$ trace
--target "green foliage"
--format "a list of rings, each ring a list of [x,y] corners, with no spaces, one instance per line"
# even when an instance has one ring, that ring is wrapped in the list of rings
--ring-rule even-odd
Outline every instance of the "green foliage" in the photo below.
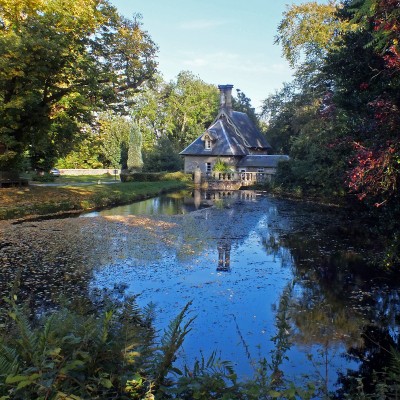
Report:
[[[142,150],[142,135],[139,128],[136,124],[131,124],[129,136],[128,151],[127,167],[129,171],[139,171],[143,168]]]
[[[282,45],[283,54],[293,68],[295,66],[300,66],[306,62],[314,61],[322,58],[327,52],[337,47],[338,31],[342,31],[350,29],[348,23],[337,18],[337,9],[334,2],[329,2],[329,4],[318,4],[315,0],[298,5],[294,4],[288,7],[278,28],[278,34],[274,41]]]
[[[161,172],[156,173],[140,172],[135,172],[131,173],[121,173],[121,182],[148,182],[171,181],[178,181],[187,182],[191,180],[191,174],[185,174],[182,172],[175,172],[171,173]]]
[[[240,395],[240,387],[237,381],[237,377],[231,362],[221,360],[214,351],[206,361],[202,353],[200,360],[196,360],[192,368],[185,366],[184,371],[178,379],[176,385],[171,391],[178,398],[183,400],[196,399],[227,399],[242,398]]]
[[[44,315],[39,318],[29,318],[24,310],[11,301],[7,319],[4,324],[0,345],[0,394],[2,398],[25,399],[64,398],[76,399],[81,398],[124,398],[140,399],[148,395],[153,396],[163,392],[160,388],[166,377],[170,373],[175,356],[190,328],[193,318],[186,320],[189,303],[171,324],[161,340],[161,345],[156,347],[156,336],[153,326],[154,311],[152,306],[140,311],[135,301],[135,297],[125,298],[122,303],[112,298],[103,298],[94,304],[82,303],[77,310],[76,305],[68,304],[48,315]]]
[[[182,150],[202,133],[214,119],[218,111],[219,97],[217,88],[213,85],[207,84],[186,70],[178,75],[176,82],[172,82],[165,88],[165,108],[166,118],[165,123],[166,135],[173,144],[176,149]]]
[[[109,3],[86,0],[80,2],[55,0],[51,2],[32,1],[28,3],[3,1],[0,8],[0,52],[3,56],[1,60],[0,87],[0,137],[7,150],[7,161],[4,157],[0,162],[14,163],[28,150],[33,168],[49,169],[57,159],[69,153],[85,136],[85,128],[92,120],[95,111],[108,107],[121,108],[128,94],[135,91],[146,81],[152,78],[156,66],[155,57],[156,47],[147,33],[142,28],[138,17],[129,20],[119,15]]]
[[[32,180],[38,182],[54,182],[56,179],[57,178],[53,175],[49,173],[43,173],[42,175],[38,174],[34,174],[32,177]]]
[[[279,151],[287,152],[291,157],[290,168],[278,170],[277,181],[291,191],[300,189],[302,193],[332,197],[350,192],[371,206],[388,205],[394,209],[398,200],[400,146],[398,136],[399,115],[400,59],[400,18],[397,1],[382,2],[375,0],[345,2],[340,5],[332,2],[327,5],[319,5],[315,2],[291,6],[285,14],[278,33],[277,42],[283,45],[284,54],[295,69],[295,81],[264,101],[263,116],[267,119],[270,142]]]
[[[225,162],[218,158],[215,163],[213,167],[213,171],[218,172],[232,172],[232,167],[230,166]]]
[[[177,171],[183,169],[183,162],[182,158],[179,153],[174,147],[171,141],[168,138],[164,137],[158,140],[156,145],[150,150],[145,151],[143,155],[144,163],[143,170],[147,172],[173,171]]]
[[[103,168],[103,162],[99,160],[99,154],[101,151],[100,140],[96,137],[89,135],[84,139],[76,146],[74,150],[69,153],[64,157],[58,159],[55,165],[58,168],[75,169],[73,168],[86,169],[90,169]]]

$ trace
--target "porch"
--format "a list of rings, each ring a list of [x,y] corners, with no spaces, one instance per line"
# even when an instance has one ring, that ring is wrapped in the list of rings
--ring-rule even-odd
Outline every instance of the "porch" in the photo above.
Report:
[[[202,173],[196,180],[196,173],[195,176],[195,184],[204,188],[215,190],[236,190],[242,187],[251,186],[255,184],[262,183],[270,182],[271,180],[272,174],[267,173],[263,172],[212,172],[208,173]]]

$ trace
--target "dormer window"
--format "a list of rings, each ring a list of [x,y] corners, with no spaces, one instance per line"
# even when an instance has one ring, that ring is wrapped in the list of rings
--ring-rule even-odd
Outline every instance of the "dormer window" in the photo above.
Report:
[[[213,147],[215,140],[213,134],[208,131],[207,131],[202,135],[201,140],[203,141],[204,145],[204,150],[209,151],[211,151]]]

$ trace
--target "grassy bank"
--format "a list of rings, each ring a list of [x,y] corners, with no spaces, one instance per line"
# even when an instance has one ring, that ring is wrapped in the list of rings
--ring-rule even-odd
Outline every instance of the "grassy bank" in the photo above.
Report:
[[[106,184],[100,180],[100,185],[97,178],[96,183],[92,183],[86,179],[85,185],[79,184],[71,178],[66,178],[70,180],[66,186],[31,186],[19,188],[0,188],[0,220],[33,217],[59,213],[84,211],[113,206],[114,205],[123,204],[155,196],[162,192],[176,190],[187,187],[187,182],[176,180],[170,180],[154,182],[134,182],[124,183],[118,182],[110,184]]]

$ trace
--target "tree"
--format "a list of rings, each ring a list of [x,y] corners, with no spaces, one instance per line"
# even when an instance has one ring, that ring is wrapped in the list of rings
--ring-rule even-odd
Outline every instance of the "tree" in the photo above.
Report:
[[[111,106],[121,105],[129,92],[137,90],[143,82],[151,78],[156,68],[155,55],[157,48],[147,33],[142,30],[139,18],[128,20],[120,16],[107,1],[83,0],[78,3],[72,0],[56,0],[49,2],[0,0],[0,115],[0,141],[5,149],[5,154],[0,158],[1,168],[9,168],[16,164],[25,152],[29,153],[34,167],[47,169],[59,157],[66,154],[85,136],[83,127],[92,121],[94,115],[92,111]]]
[[[350,189],[360,199],[364,199],[379,206],[390,200],[397,201],[400,173],[400,144],[398,135],[400,100],[399,94],[400,86],[400,78],[399,47],[398,47],[400,16],[397,2],[372,0],[350,2],[342,9],[341,17],[349,20],[358,27],[344,35],[341,48],[329,55],[326,68],[335,86],[335,103],[349,116],[348,121],[351,128],[348,139],[353,148],[353,155],[351,159],[347,182]]]
[[[133,123],[130,126],[128,153],[127,166],[130,171],[139,171],[143,168],[142,150],[142,136],[139,128],[137,124]]]
[[[155,76],[154,80],[145,84],[142,90],[133,97],[130,108],[132,115],[142,134],[143,140],[143,150],[149,152],[150,152],[157,146],[158,142],[166,133],[166,105],[165,101],[166,93],[166,85],[161,76]]]
[[[282,45],[283,54],[293,68],[294,67],[318,60],[322,60],[325,54],[329,51],[336,48],[337,45],[338,33],[351,28],[347,22],[337,18],[337,8],[335,1],[331,1],[327,4],[319,4],[314,1],[298,5],[290,5],[284,15],[284,17],[278,27],[278,33],[275,39],[275,42]]]
[[[104,166],[108,167],[126,169],[127,167],[129,140],[133,122],[130,118],[108,112],[99,115],[98,122],[99,125],[98,132],[94,131],[94,137],[98,136],[101,144],[99,150],[99,158],[102,162]]]
[[[180,171],[183,167],[183,161],[181,157],[175,149],[172,143],[167,137],[163,136],[158,140],[156,145],[150,150],[144,152],[144,164],[143,169],[148,172],[173,171]]]
[[[216,116],[218,110],[219,96],[217,88],[213,85],[207,84],[191,73],[187,71],[183,71],[177,77],[176,82],[172,82],[165,88],[165,100],[166,106],[165,110],[166,118],[166,134],[169,139],[177,150],[182,150],[202,133],[206,129]]]
[[[295,78],[288,100],[285,91],[270,97],[264,103],[263,114],[269,117],[269,130],[271,141],[288,150],[292,160],[282,177],[286,181],[306,189],[315,184],[315,189],[320,190],[329,186],[337,192],[340,186],[357,195],[359,199],[366,199],[377,205],[385,204],[389,199],[397,198],[400,169],[400,147],[398,135],[400,101],[399,97],[400,73],[399,43],[400,35],[400,15],[397,1],[367,0],[354,0],[339,5],[332,2],[327,5],[319,5],[314,2],[291,6],[286,13],[278,29],[277,42],[282,44],[284,54],[295,70]]]

